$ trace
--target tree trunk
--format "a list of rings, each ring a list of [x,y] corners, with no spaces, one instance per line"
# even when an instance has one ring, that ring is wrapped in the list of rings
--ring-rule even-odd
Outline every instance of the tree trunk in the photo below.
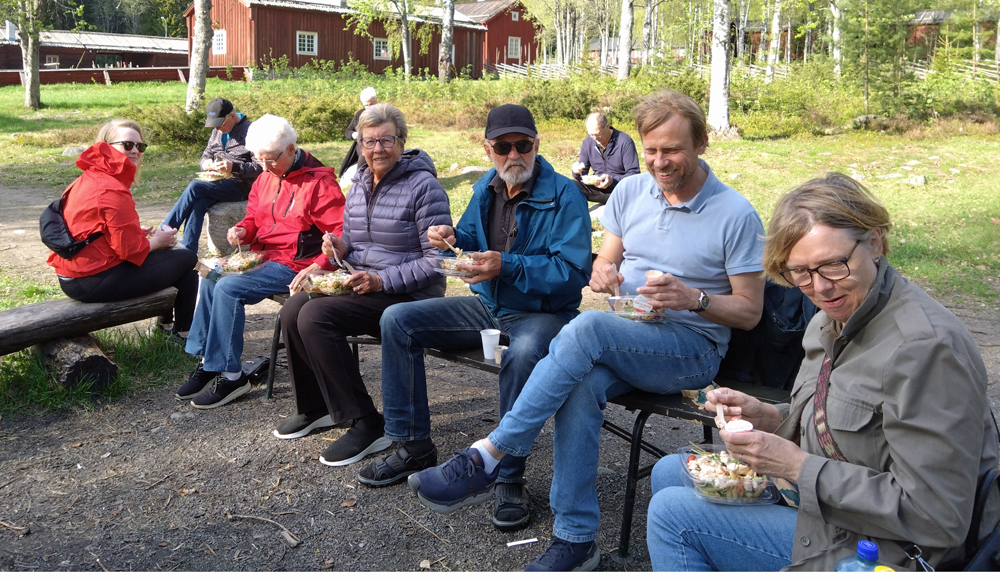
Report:
[[[47,6],[46,0],[25,0],[13,6],[18,10],[11,15],[18,30],[19,42],[22,53],[22,59],[25,93],[24,104],[26,108],[37,109],[41,106],[40,97],[40,33],[43,28]]]
[[[979,6],[982,0],[976,0],[973,4],[973,65],[972,76],[973,80],[978,79],[978,68],[982,46],[981,33],[981,27],[979,21]],[[1000,19],[998,19],[998,32],[1000,32]]]
[[[653,15],[654,11],[652,5],[653,0],[645,0],[643,31],[643,50],[642,63],[644,66],[649,64],[649,55],[652,45],[652,39]]]
[[[839,81],[841,74],[843,57],[842,57],[841,34],[841,9],[834,0],[830,0],[829,4],[831,13],[832,39],[831,46],[834,69],[835,79]]]
[[[737,58],[741,67],[745,58],[745,53],[747,48],[746,39],[746,29],[748,21],[750,5],[750,0],[740,0],[740,11],[738,20],[737,31],[738,42],[737,43]]]
[[[998,76],[998,80],[1000,80],[1000,18],[998,18],[997,23],[995,29],[995,42],[996,40],[995,48],[994,63],[996,71]]]
[[[773,12],[769,46],[768,60],[765,75],[765,84],[770,84],[773,80],[774,70],[780,58],[781,38],[781,26],[780,22],[781,14],[781,0],[775,0]]]
[[[439,82],[445,83],[449,82],[451,69],[453,65],[451,56],[453,44],[453,36],[454,0],[443,0],[443,17],[441,39],[438,63],[439,70],[438,75]]]
[[[728,72],[730,56],[729,49],[730,45],[729,40],[729,0],[714,0],[711,77],[709,108],[707,122],[716,132],[724,132],[730,130],[729,113],[729,93]]]
[[[619,48],[618,71],[617,80],[620,82],[629,78],[631,67],[631,52],[633,20],[633,0],[622,0],[621,8],[621,21],[619,33]]]
[[[404,78],[408,80],[410,79],[412,72],[411,39],[411,32],[408,24],[409,0],[402,0],[400,14],[401,21],[400,26],[404,74]]]
[[[812,50],[812,29],[811,25],[812,19],[812,2],[807,3],[806,24],[804,31],[803,64],[804,63],[808,62],[809,55]]]
[[[82,381],[91,380],[90,393],[97,393],[117,378],[118,367],[105,355],[92,335],[84,335],[67,339],[57,339],[41,345],[38,351],[43,363],[60,386],[71,387]]]
[[[203,98],[208,70],[208,62],[213,36],[211,21],[211,0],[194,0],[194,6],[195,22],[192,41],[191,59],[185,110],[189,113],[199,109]]]
[[[786,34],[785,57],[785,62],[786,66],[790,65],[792,42],[790,15],[786,22]]]

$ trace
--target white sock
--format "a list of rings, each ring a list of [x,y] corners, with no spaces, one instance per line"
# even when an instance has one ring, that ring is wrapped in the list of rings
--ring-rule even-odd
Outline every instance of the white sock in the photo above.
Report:
[[[481,440],[474,443],[471,447],[478,451],[484,463],[484,468],[487,474],[492,474],[500,461],[492,456],[485,447],[485,440]]]
[[[222,372],[222,376],[227,380],[231,381],[235,381],[239,380],[242,376],[242,371],[238,372]]]

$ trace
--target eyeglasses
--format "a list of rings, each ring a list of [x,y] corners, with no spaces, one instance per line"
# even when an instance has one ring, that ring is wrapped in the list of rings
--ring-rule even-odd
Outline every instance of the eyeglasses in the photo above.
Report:
[[[137,148],[139,153],[143,153],[149,145],[143,142],[123,141],[117,141],[115,142],[110,142],[111,145],[116,144],[121,144],[126,152],[132,151],[133,147]]]
[[[801,288],[810,286],[813,282],[813,273],[819,274],[820,276],[829,281],[834,282],[847,278],[851,273],[848,262],[861,241],[857,241],[848,256],[842,259],[823,264],[815,268],[801,268],[789,269],[778,272],[789,284]]]
[[[277,163],[284,151],[282,151],[272,160],[265,160],[259,159],[255,155],[253,159],[260,165],[264,167],[272,166]]]
[[[383,149],[388,150],[394,146],[398,138],[394,136],[384,136],[380,138],[367,137],[361,138],[361,143],[364,149],[371,150],[375,149],[375,144],[377,143],[381,145]]]
[[[505,156],[509,155],[512,148],[516,149],[517,152],[521,154],[526,154],[532,151],[534,147],[534,140],[519,140],[521,141],[514,142],[498,141],[491,144],[494,152],[498,155]]]

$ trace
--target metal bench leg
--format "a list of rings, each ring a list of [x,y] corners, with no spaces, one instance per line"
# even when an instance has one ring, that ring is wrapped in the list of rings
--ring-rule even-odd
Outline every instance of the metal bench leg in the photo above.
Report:
[[[360,369],[359,347],[357,343],[352,343],[351,346],[354,355],[357,363]]]
[[[713,430],[713,426],[707,424],[703,424],[703,434],[704,438],[703,443],[708,444],[713,444],[714,437]]]
[[[275,320],[274,329],[272,339],[270,357],[268,369],[266,392],[264,396],[265,401],[271,399],[272,394],[277,363],[277,357],[281,342],[281,328],[280,311]]]
[[[613,556],[615,561],[628,563],[633,559],[629,555],[629,549],[631,529],[635,499],[640,470],[639,467],[644,426],[651,413],[647,411],[640,411],[636,417],[632,434],[625,500],[623,512],[618,554]]]

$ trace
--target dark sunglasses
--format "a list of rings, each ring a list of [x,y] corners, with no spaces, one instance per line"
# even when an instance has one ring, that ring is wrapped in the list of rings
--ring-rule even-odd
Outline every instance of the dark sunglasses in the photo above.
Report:
[[[109,144],[121,144],[126,152],[132,151],[133,147],[137,148],[140,153],[144,152],[148,146],[148,144],[142,142],[124,141],[120,141],[116,142],[112,142]]]
[[[503,156],[508,155],[513,147],[519,154],[526,154],[532,151],[535,143],[531,140],[519,140],[521,141],[514,142],[498,141],[491,144],[491,146],[496,154]]]

